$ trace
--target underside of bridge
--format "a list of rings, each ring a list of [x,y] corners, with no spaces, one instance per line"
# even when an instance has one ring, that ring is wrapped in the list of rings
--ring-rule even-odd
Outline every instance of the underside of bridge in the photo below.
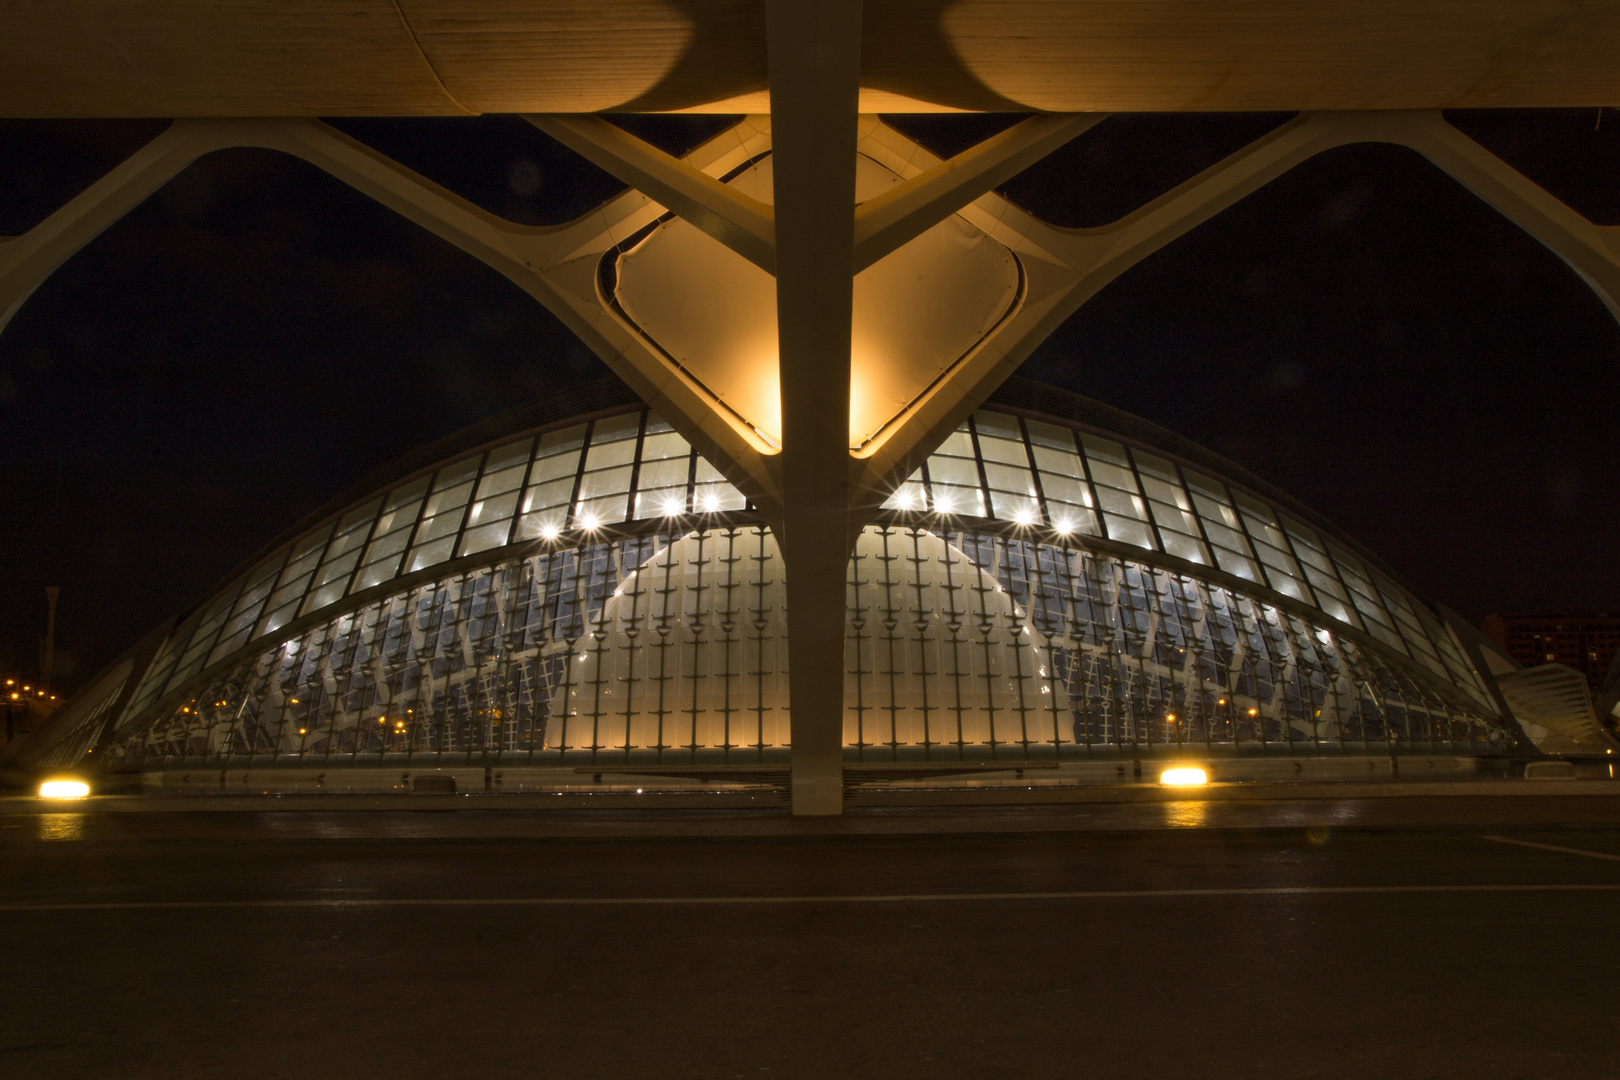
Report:
[[[1316,153],[1352,142],[1392,142],[1413,148],[1558,254],[1620,315],[1620,244],[1450,125],[1442,108],[1600,105],[1620,99],[1620,8],[1575,2],[1328,0],[1319,3],[978,0],[657,0],[532,3],[413,0],[176,2],[137,5],[17,3],[0,12],[0,111],[19,117],[166,117],[172,126],[29,233],[0,243],[0,328],[61,262],[205,152],[232,146],[265,146],[301,157],[498,269],[558,316],[748,500],[777,541],[785,567],[794,812],[836,814],[842,808],[847,571],[858,540],[898,490],[1061,322],[1127,268]],[[488,214],[316,118],[320,116],[448,116],[515,112],[633,189],[567,226],[527,229]],[[994,193],[999,185],[1116,111],[1292,111],[1295,118],[1121,220],[1096,229],[1063,229],[1041,222]],[[983,143],[943,161],[877,119],[877,112],[1028,113]],[[597,114],[672,111],[742,114],[741,121],[678,160]]]

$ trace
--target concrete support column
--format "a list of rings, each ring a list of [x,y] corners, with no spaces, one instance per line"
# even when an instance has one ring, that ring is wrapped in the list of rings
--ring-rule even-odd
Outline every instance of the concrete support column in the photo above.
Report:
[[[781,544],[787,569],[793,812],[800,814],[841,814],[846,566],[850,552],[848,529],[850,357],[853,285],[855,176],[862,0],[768,0],[767,25],[772,118],[777,296],[783,443],[781,467],[783,507]]]

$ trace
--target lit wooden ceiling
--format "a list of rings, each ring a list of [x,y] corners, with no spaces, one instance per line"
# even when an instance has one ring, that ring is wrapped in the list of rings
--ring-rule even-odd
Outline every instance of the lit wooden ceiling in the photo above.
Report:
[[[452,115],[470,112],[765,111],[768,107],[762,0],[353,0],[15,0],[0,6],[0,116]],[[987,110],[1115,111],[1385,109],[1620,104],[1620,3],[1584,0],[867,0],[862,111]]]

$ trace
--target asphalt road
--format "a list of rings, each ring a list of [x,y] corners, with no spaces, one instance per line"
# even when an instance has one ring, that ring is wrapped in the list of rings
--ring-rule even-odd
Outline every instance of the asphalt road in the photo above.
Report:
[[[382,818],[356,814],[0,815],[0,1077],[603,1077],[690,1078],[1403,1077],[1615,1078],[1620,1066],[1620,823],[1355,830],[1278,828],[1014,832],[991,835],[514,836],[508,827],[445,827],[447,814]]]

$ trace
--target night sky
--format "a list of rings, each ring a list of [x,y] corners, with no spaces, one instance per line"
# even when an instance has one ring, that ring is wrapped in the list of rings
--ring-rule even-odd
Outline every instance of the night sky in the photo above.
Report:
[[[231,150],[205,157],[69,261],[29,300],[0,338],[0,670],[33,677],[44,620],[43,585],[60,584],[58,688],[70,691],[165,616],[191,603],[249,553],[370,469],[419,445],[526,400],[610,374],[555,318],[498,274],[300,161],[262,150]],[[1088,303],[1024,365],[1023,374],[1098,398],[1184,434],[1275,482],[1379,552],[1419,590],[1474,619],[1496,610],[1620,609],[1615,538],[1620,512],[1620,328],[1565,264],[1411,151],[1369,144],[1324,153],[1138,265]],[[1080,227],[1114,220],[1284,120],[1286,116],[1115,116],[1005,187],[1006,195],[1050,222]],[[621,186],[514,117],[472,119],[334,121],[340,127],[491,211],[527,224],[568,221]],[[1620,115],[1590,109],[1456,114],[1453,121],[1594,222],[1620,225]],[[161,123],[0,121],[0,236],[29,229],[163,127]],[[1007,122],[999,117],[894,118],[930,146],[949,153]],[[711,118],[635,120],[635,131],[678,153],[724,124]]]

